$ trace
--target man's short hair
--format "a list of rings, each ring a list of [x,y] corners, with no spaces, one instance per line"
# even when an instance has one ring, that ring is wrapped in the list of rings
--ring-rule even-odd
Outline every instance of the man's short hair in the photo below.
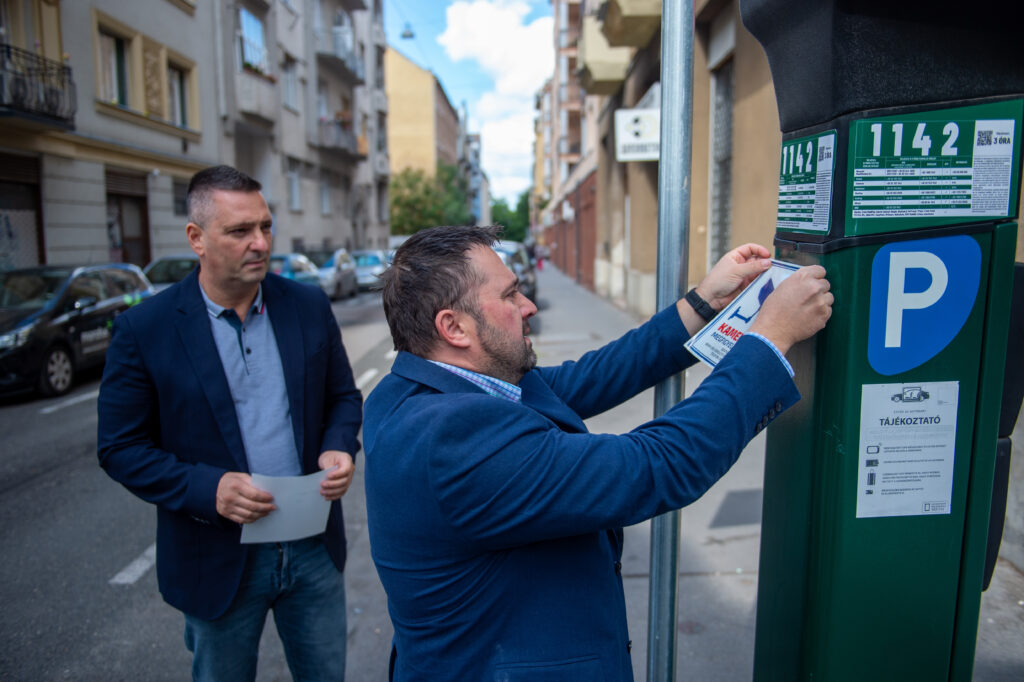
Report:
[[[396,350],[409,352],[422,357],[428,356],[440,338],[435,326],[435,317],[440,310],[451,309],[476,314],[475,290],[479,283],[479,276],[470,262],[468,252],[476,246],[491,247],[499,237],[501,226],[442,226],[425,229],[414,234],[397,249],[391,267],[381,275],[384,309]]]
[[[212,192],[217,190],[243,192],[259,192],[262,188],[261,183],[244,173],[228,165],[219,165],[206,168],[196,173],[191,179],[187,190],[186,199],[189,221],[205,228],[209,218],[209,211],[210,199]]]

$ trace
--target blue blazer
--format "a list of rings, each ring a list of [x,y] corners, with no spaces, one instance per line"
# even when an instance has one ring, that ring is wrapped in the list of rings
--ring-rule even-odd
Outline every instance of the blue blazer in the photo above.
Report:
[[[219,480],[226,471],[249,471],[231,394],[211,330],[208,312],[200,291],[196,269],[183,281],[116,318],[98,399],[98,453],[101,466],[134,494],[157,506],[157,570],[160,589],[166,601],[183,612],[204,619],[214,619],[226,611],[239,587],[248,549],[239,543],[241,527],[216,513],[215,496]],[[318,290],[268,273],[261,286],[281,357],[296,442],[304,474],[317,471],[320,452],[331,448],[357,454],[362,398],[354,382],[339,330],[326,296]],[[346,547],[340,502],[333,502],[324,540],[337,569],[344,570]]]
[[[792,380],[774,352],[762,341],[744,337],[687,401],[625,435],[590,434],[582,421],[614,406],[695,362],[682,346],[687,336],[674,306],[617,341],[562,366],[535,369],[522,378],[522,404],[490,396],[463,379],[414,355],[400,352],[391,371],[367,399],[364,429],[366,494],[372,555],[387,594],[394,629],[393,679],[397,681],[632,680],[632,672],[621,571],[622,527],[692,503],[728,470],[749,440],[780,412],[800,399]]]

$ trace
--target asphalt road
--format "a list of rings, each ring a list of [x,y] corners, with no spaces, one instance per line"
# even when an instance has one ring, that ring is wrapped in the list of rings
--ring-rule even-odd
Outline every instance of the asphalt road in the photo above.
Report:
[[[0,627],[0,680],[188,680],[191,656],[183,645],[183,616],[163,602],[157,589],[153,557],[155,514],[153,507],[131,495],[98,468],[96,453],[96,400],[100,373],[86,374],[68,396],[47,400],[29,396],[0,398],[0,544],[5,558],[0,564],[0,599],[5,611]],[[356,298],[333,305],[357,379],[372,385],[389,367],[387,332],[378,294],[364,293]],[[271,622],[261,647],[260,681],[290,679]],[[365,511],[361,498],[345,505],[354,536],[365,533]],[[350,622],[350,634],[362,635],[367,629],[362,622]],[[353,593],[348,610],[360,609],[360,598]],[[384,671],[387,652],[373,656]],[[374,679],[355,672],[349,679]]]

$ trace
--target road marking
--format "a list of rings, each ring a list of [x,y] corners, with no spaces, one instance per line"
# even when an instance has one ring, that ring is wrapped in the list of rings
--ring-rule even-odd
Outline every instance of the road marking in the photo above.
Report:
[[[356,381],[356,385],[357,389],[361,390],[379,374],[379,370],[372,368],[362,373]]]
[[[117,585],[127,585],[134,584],[155,564],[156,548],[155,542],[147,548],[144,552],[110,580],[108,584]]]
[[[50,414],[66,407],[98,397],[99,389],[93,391],[75,396],[41,409],[40,414]]]
[[[387,360],[391,360],[395,359],[398,353],[398,351],[394,349],[392,349],[386,353],[385,357]]]

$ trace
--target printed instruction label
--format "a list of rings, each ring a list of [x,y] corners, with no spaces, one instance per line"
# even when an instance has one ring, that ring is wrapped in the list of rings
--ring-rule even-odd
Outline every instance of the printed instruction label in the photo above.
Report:
[[[771,267],[760,275],[706,325],[685,343],[684,347],[696,357],[711,367],[715,367],[734,345],[749,329],[768,295],[785,279],[801,266],[773,259]]]
[[[1012,182],[1015,120],[953,120],[930,118],[926,120],[909,117],[905,120],[857,121],[851,132],[853,156],[852,217],[856,219],[923,217],[976,217],[1008,215]]]
[[[953,478],[959,381],[871,384],[862,386],[862,394],[857,491],[857,518],[950,514]]]
[[[831,221],[831,203],[836,132],[832,130],[824,134],[800,138],[784,142],[782,146],[778,197],[777,230],[801,230],[828,233]]]

